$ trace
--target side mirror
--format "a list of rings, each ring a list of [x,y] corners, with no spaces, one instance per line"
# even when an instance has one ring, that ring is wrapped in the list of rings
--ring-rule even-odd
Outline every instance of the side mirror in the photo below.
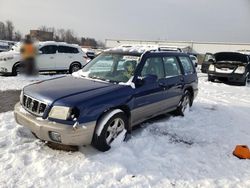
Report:
[[[149,84],[158,82],[157,81],[158,77],[155,75],[148,74],[148,76],[147,74],[143,80],[144,80],[144,83]]]
[[[147,75],[143,78],[137,78],[136,83],[135,81],[136,86],[141,86],[145,84],[147,84],[156,83],[157,81],[157,77],[158,76],[149,74]]]
[[[42,50],[41,52],[39,49],[38,54],[42,54]]]

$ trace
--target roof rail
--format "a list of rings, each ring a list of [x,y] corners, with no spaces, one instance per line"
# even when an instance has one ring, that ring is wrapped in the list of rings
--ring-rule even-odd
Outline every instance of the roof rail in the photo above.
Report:
[[[125,51],[130,52],[140,53],[153,52],[158,52],[162,51],[162,52],[166,51],[171,52],[183,52],[181,48],[170,46],[149,45],[141,44],[143,45],[137,44],[125,44],[107,50],[107,51],[112,50],[117,50],[125,52]]]

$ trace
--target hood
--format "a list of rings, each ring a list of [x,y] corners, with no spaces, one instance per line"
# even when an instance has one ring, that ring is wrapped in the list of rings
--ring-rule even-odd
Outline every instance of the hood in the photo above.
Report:
[[[249,61],[248,56],[244,54],[233,52],[222,52],[214,54],[214,56],[216,60],[216,62],[225,61],[229,61],[246,63]]]
[[[47,103],[50,104],[59,99],[79,94],[84,93],[88,94],[87,92],[104,89],[105,88],[115,86],[115,84],[111,83],[102,82],[81,78],[70,76],[64,76],[66,77],[62,77],[44,81],[29,85],[24,88],[24,94]]]
[[[16,55],[14,56],[19,55],[20,55],[20,53],[12,50],[5,52],[1,52],[0,55],[0,57],[5,57],[12,56]]]

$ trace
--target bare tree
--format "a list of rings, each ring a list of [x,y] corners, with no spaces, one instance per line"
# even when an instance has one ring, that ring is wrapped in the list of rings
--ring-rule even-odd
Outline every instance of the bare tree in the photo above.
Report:
[[[98,42],[93,38],[83,38],[85,37],[80,38],[75,34],[73,30],[69,29],[56,29],[53,27],[48,27],[44,25],[39,27],[39,30],[49,32],[53,32],[53,40],[58,41],[64,42],[73,43],[81,45],[88,46],[96,47],[101,46],[101,48],[104,44],[102,42],[98,41]],[[10,21],[9,20],[5,22],[6,23],[0,21],[0,39],[3,40],[12,40],[19,41],[22,39],[22,35],[20,31],[15,31],[15,29],[14,24]]]
[[[20,41],[22,39],[22,35],[20,31],[16,31],[14,34],[14,40],[16,41]]]
[[[5,24],[2,22],[0,22],[0,39],[3,40],[5,39],[6,35],[5,28]]]
[[[55,31],[54,27],[49,27],[42,25],[44,26],[40,26],[38,29],[41,31],[50,32],[55,32]]]
[[[12,22],[8,20],[9,21],[6,21],[5,31],[6,33],[6,39],[9,40],[13,40],[14,28],[14,26]]]

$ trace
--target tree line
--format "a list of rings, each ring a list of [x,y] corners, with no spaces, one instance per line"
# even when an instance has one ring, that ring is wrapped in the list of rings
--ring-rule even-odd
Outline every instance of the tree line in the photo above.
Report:
[[[64,42],[78,44],[82,46],[100,47],[104,47],[104,45],[101,41],[97,41],[93,38],[83,37],[79,37],[75,34],[73,30],[69,29],[57,29],[53,27],[42,26],[38,28],[38,30],[50,32],[53,32],[53,40],[59,42]],[[21,32],[16,30],[14,25],[13,22],[9,21],[4,22],[0,21],[0,40],[20,41],[20,40],[24,38],[24,37]]]
[[[39,30],[48,32],[52,32],[53,34],[53,40],[55,41],[62,42],[73,43],[78,44],[82,46],[100,47],[102,47],[105,45],[100,41],[97,41],[93,38],[83,37],[79,37],[75,34],[73,30],[69,29],[57,29],[53,27],[50,27],[42,26],[37,29]]]
[[[0,21],[0,40],[5,40],[16,41],[20,41],[22,39],[22,35],[20,31],[15,30],[14,24],[10,21],[8,20],[5,22]]]

